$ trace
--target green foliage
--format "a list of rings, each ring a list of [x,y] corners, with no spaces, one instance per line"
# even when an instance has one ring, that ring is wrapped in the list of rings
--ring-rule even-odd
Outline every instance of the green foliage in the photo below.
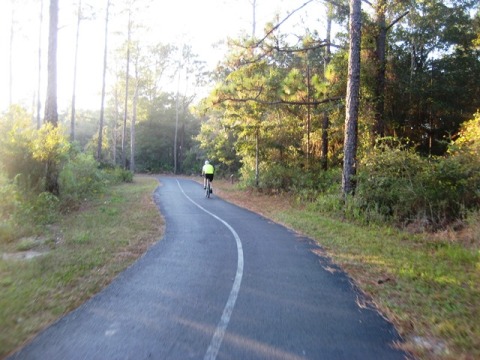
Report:
[[[46,166],[59,166],[66,160],[70,145],[65,136],[61,127],[54,127],[49,123],[43,125],[38,131],[34,128],[31,122],[31,118],[24,112],[17,109],[13,119],[3,119],[0,124],[0,163],[9,179],[16,178],[16,182],[22,191],[31,192],[40,192],[44,190],[46,185]]]
[[[32,222],[32,219],[35,224],[49,224],[53,223],[56,219],[58,215],[59,203],[59,198],[51,193],[49,192],[41,192],[29,203],[30,207],[28,212],[29,218]]]
[[[10,114],[0,124],[0,196],[2,200],[0,204],[0,242],[7,242],[24,235],[20,232],[14,230],[21,224],[22,229],[33,228],[38,225],[50,224],[58,217],[58,211],[77,207],[81,201],[92,196],[97,196],[103,192],[109,184],[114,184],[133,181],[133,175],[130,171],[114,168],[107,170],[102,170],[92,156],[82,153],[68,142],[61,127],[53,127],[48,123],[37,130],[32,126],[30,117],[22,108],[13,107]],[[44,191],[46,183],[46,166],[54,166],[58,172],[59,196]]]
[[[106,186],[105,175],[99,168],[98,162],[94,159],[92,155],[79,153],[81,154],[74,155],[65,165],[60,173],[59,180],[60,190],[62,202],[65,206],[74,205],[81,200],[94,194],[98,194],[102,192]]]
[[[474,119],[464,122],[460,128],[457,138],[453,141],[449,149],[449,152],[457,156],[470,158],[468,159],[472,161],[476,160],[480,161],[480,113],[478,110],[474,115]]]
[[[442,140],[457,131],[461,123],[466,120],[466,115],[474,112],[480,107],[479,92],[480,64],[479,49],[474,47],[475,29],[475,21],[472,16],[476,1],[436,1],[412,2],[409,9],[408,21],[401,21],[392,28],[390,41],[391,47],[389,56],[393,59],[387,66],[387,77],[393,80],[387,83],[385,98],[390,134],[395,130],[396,136],[408,137],[420,146],[418,150],[426,154],[444,155],[446,149]]]
[[[15,237],[15,225],[13,220],[19,206],[20,205],[18,193],[18,189],[14,182],[8,179],[0,167],[0,198],[2,199],[0,202],[0,243],[12,241]]]
[[[36,135],[35,131],[32,127],[30,118],[23,112],[18,109],[13,120],[6,117],[0,120],[0,166],[2,167],[6,177],[11,181],[15,178],[18,186],[23,190],[39,189],[43,186],[44,174],[44,165],[39,161],[34,159],[32,151],[32,144],[33,140]]]
[[[217,165],[215,170],[221,171],[227,174],[237,173],[240,167],[240,158],[236,150],[237,135],[228,128],[228,119],[222,119],[220,114],[216,112],[212,112],[210,117],[201,124],[201,128],[199,134],[194,138],[198,141],[200,150],[204,153],[203,158],[207,158],[212,160],[217,164],[221,164],[221,166]],[[200,171],[195,172],[199,173]]]
[[[176,107],[175,96],[167,94],[163,94],[152,101],[152,107],[146,115],[146,119],[138,123],[136,127],[136,146],[135,161],[136,171],[147,173],[173,172],[174,168],[174,143],[176,119]],[[177,139],[177,172],[188,173],[192,171],[188,166],[191,166],[192,162],[185,163],[186,156],[197,143],[192,139],[198,132],[199,122],[186,108],[180,111],[178,118]],[[187,101],[184,98],[179,101]]]
[[[470,162],[461,161],[455,156],[432,158],[423,158],[412,150],[401,146],[385,146],[378,147],[372,151],[363,159],[362,166],[358,176],[358,190],[355,197],[354,207],[361,209],[367,220],[378,219],[389,219],[399,224],[407,224],[411,222],[422,221],[427,228],[434,228],[445,225],[457,219],[465,217],[467,209],[478,207],[480,203],[478,164]]]
[[[327,62],[324,48],[313,46],[321,41],[317,33],[307,30],[303,43],[310,50],[287,53],[271,51],[272,48],[286,48],[290,47],[285,37],[267,36],[261,44],[266,47],[255,52],[249,50],[248,40],[240,40],[240,46],[232,46],[230,53],[220,70],[217,86],[203,105],[209,118],[202,125],[200,133],[196,138],[208,156],[216,159],[231,170],[240,170],[245,184],[256,185],[255,156],[259,158],[259,186],[264,189],[271,189],[275,191],[291,191],[297,189],[302,192],[302,197],[309,198],[315,197],[312,191],[315,187],[316,169],[322,155],[322,128],[324,113],[336,115],[330,117],[329,140],[329,160],[336,164],[341,153],[344,111],[338,101],[326,102],[315,107],[312,103],[342,96],[345,91],[345,83],[341,69],[347,59],[343,51],[336,61],[332,61],[325,76]],[[263,51],[263,56],[256,56]]]
[[[4,221],[9,220],[16,210],[19,204],[18,193],[17,187],[14,182],[8,179],[5,175],[0,168],[0,198],[2,199],[0,203],[0,221]]]
[[[300,166],[290,166],[276,162],[262,162],[260,165],[260,177],[258,187],[266,192],[288,192],[295,196],[297,201],[303,203],[311,203],[331,195],[340,202],[339,194],[341,179],[341,172],[339,168],[335,168],[327,171],[321,170],[318,164],[307,169]],[[246,166],[241,169],[243,187],[255,187],[255,173],[252,166]],[[335,204],[335,209],[339,204]],[[249,171],[246,169],[253,169]]]
[[[17,238],[18,234],[18,228],[10,221],[8,221],[0,220],[0,244],[3,243],[8,243],[13,241]]]
[[[128,170],[118,167],[117,167],[112,171],[114,172],[109,172],[111,176],[114,183],[132,183],[134,175],[132,171]]]
[[[15,211],[7,222],[8,226],[14,226],[28,232],[35,232],[34,228],[38,225],[52,224],[57,218],[60,207],[60,201],[57,196],[49,192],[41,192],[39,193],[22,193],[19,199],[17,207]],[[14,238],[21,238],[24,234],[20,231],[13,234]]]
[[[69,160],[63,167],[59,177],[61,206],[64,208],[75,207],[84,199],[103,194],[109,185],[123,183],[129,183],[133,181],[133,172],[119,167],[112,167],[102,168],[100,164],[95,160],[91,154],[83,153],[77,153],[70,156]]]
[[[52,162],[59,164],[66,159],[70,146],[70,144],[67,139],[62,128],[57,126],[54,126],[50,123],[45,123],[38,131],[34,132],[34,135],[31,140],[30,149],[33,159],[43,163]]]

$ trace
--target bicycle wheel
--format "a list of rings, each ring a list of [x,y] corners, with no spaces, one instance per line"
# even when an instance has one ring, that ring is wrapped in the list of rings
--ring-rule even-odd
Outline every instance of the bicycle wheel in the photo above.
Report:
[[[211,194],[210,187],[210,182],[211,181],[207,180],[206,193],[206,197],[209,198],[210,198],[210,192]]]

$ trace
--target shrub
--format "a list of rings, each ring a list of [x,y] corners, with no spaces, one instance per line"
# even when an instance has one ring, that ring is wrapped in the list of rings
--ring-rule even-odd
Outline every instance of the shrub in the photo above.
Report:
[[[32,142],[36,134],[34,129],[32,128],[30,119],[20,114],[16,114],[14,120],[0,121],[0,164],[6,177],[10,180],[15,179],[15,183],[24,191],[36,190],[41,188],[44,183],[44,167],[42,163],[34,158],[32,151]]]
[[[74,155],[65,165],[60,173],[59,180],[61,200],[64,206],[75,206],[78,201],[89,196],[103,192],[106,185],[106,178],[103,172],[98,167],[98,162],[89,154],[79,153],[81,154]]]
[[[392,148],[387,146],[373,150],[368,156],[363,159],[361,170],[357,177],[357,185],[356,200],[358,205],[367,213],[373,210],[385,216],[391,217],[395,219],[404,219],[416,216],[417,213],[421,213],[421,205],[417,203],[422,191],[422,184],[418,182],[418,174],[422,173],[427,165],[427,162],[412,151],[401,147]]]
[[[123,182],[129,183],[133,182],[133,177],[134,175],[132,171],[123,169],[118,169],[117,174],[118,174],[117,177],[118,178]]]
[[[61,127],[55,127],[48,123],[43,125],[39,130],[34,128],[28,115],[24,110],[15,108],[12,114],[13,118],[6,121],[0,121],[0,164],[3,168],[7,177],[10,179],[16,178],[16,183],[22,191],[31,192],[40,192],[52,184],[47,183],[47,175],[54,175],[48,177],[48,180],[55,179],[58,167],[66,160],[70,145]],[[48,167],[49,171],[44,170]]]
[[[18,191],[17,187],[14,182],[8,180],[4,173],[0,170],[0,199],[1,197],[0,206],[0,221],[8,221],[13,215],[17,210],[19,204],[18,197]]]
[[[37,224],[50,224],[54,222],[57,217],[59,201],[58,197],[49,192],[42,192],[35,198],[31,204],[31,206],[33,221]]]
[[[110,182],[115,183],[122,183],[124,182],[129,183],[133,182],[134,173],[132,171],[124,169],[120,167],[115,167],[114,169],[107,171],[108,177]]]
[[[325,171],[319,167],[316,168],[312,168],[305,170],[298,169],[291,189],[299,201],[304,202],[310,202],[319,201],[319,198],[333,194],[336,198],[340,192],[341,176],[341,168],[336,168]]]
[[[361,170],[357,176],[358,184],[355,203],[362,211],[367,220],[380,219],[390,219],[397,223],[404,224],[420,220],[428,224],[431,228],[442,227],[455,220],[464,218],[467,209],[476,207],[479,203],[479,180],[477,163],[454,156],[431,158],[423,158],[412,150],[398,145],[380,147],[371,152],[368,157],[363,160]]]
[[[3,243],[7,243],[12,241],[16,239],[17,235],[17,231],[16,227],[11,221],[7,221],[3,220],[0,219],[0,244]]]
[[[15,227],[14,217],[20,204],[18,199],[17,188],[14,182],[8,180],[4,173],[0,169],[0,198],[2,199],[0,202],[0,243],[11,242],[15,237],[16,230]]]

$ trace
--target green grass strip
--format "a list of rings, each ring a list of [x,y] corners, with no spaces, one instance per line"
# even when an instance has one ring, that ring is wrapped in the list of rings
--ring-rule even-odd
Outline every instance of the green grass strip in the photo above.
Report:
[[[136,177],[134,182],[112,187],[106,194],[85,202],[80,210],[63,216],[59,222],[47,228],[43,241],[38,250],[48,250],[47,254],[28,260],[5,260],[0,257],[0,359],[9,353],[59,317],[76,308],[108,284],[118,273],[126,268],[154,242],[162,237],[164,223],[152,199],[152,194],[158,183],[155,179],[146,177]],[[1,252],[7,251],[0,247]]]
[[[384,227],[362,227],[341,221],[323,217],[317,213],[305,210],[290,209],[276,214],[277,220],[314,238],[322,245],[328,255],[338,264],[343,267],[365,292],[371,295],[377,305],[396,325],[401,334],[408,337],[415,336],[430,340],[431,346],[427,346],[424,352],[416,346],[409,347],[421,358],[480,358],[480,277],[480,252],[476,249],[468,249],[461,245],[446,241],[430,241],[419,235],[414,235]]]

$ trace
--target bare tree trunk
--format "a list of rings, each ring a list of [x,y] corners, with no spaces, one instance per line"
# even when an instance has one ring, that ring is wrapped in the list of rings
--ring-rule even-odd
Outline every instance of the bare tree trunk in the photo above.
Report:
[[[388,27],[386,23],[387,0],[377,0],[375,8],[376,35],[375,39],[376,45],[374,56],[375,60],[376,75],[374,93],[374,97],[375,101],[374,106],[374,114],[373,141],[379,137],[384,137],[386,132],[385,111],[385,95],[386,73],[387,34],[390,28],[393,26],[409,13],[408,10],[395,19]]]
[[[324,110],[323,114],[322,127],[322,136],[321,159],[321,166],[324,171],[328,170],[328,153],[329,139],[328,135],[330,122],[328,112]],[[326,74],[329,64],[331,60],[331,30],[333,14],[333,5],[329,3],[326,4],[327,8],[327,24],[326,41],[324,66],[324,73]],[[327,99],[327,94],[325,94],[324,98]]]
[[[78,52],[80,27],[80,25],[82,14],[82,2],[83,1],[79,0],[78,6],[77,21],[76,37],[75,44],[74,67],[73,88],[72,92],[71,111],[71,124],[70,139],[72,142],[75,141],[75,128],[76,94],[76,86],[77,74]]]
[[[179,171],[183,171],[183,167],[184,153],[183,154],[184,148],[185,132],[185,128],[184,117],[182,117],[182,124],[180,130],[180,140],[179,151],[178,164],[178,168],[181,170]]]
[[[310,163],[311,141],[311,107],[310,103],[311,95],[310,93],[311,89],[310,68],[309,53],[308,50],[306,54],[307,60],[307,114],[307,122],[306,126],[307,134],[307,138],[306,161],[306,166],[308,170]]]
[[[97,159],[100,163],[102,160],[102,155],[103,135],[104,117],[105,105],[104,107],[105,97],[106,78],[107,66],[108,34],[109,14],[110,0],[107,0],[106,9],[105,21],[104,38],[104,52],[103,71],[102,82],[101,103],[99,124],[99,128],[97,150]]]
[[[178,153],[177,149],[178,145],[177,146],[178,140],[178,134],[179,112],[179,93],[180,79],[182,67],[180,66],[178,70],[177,86],[176,99],[176,106],[175,104],[176,110],[175,126],[174,141],[174,153],[173,151],[174,157],[174,174],[178,173],[177,172],[177,163]]]
[[[45,122],[51,124],[56,128],[58,125],[57,98],[57,46],[58,10],[58,0],[50,0],[50,6],[49,13],[50,17],[49,32],[48,65],[48,73],[47,96],[45,110]],[[59,194],[58,173],[58,167],[54,159],[49,159],[46,164],[46,190],[57,195]]]
[[[361,35],[361,0],[350,0],[350,18],[349,33],[350,37],[348,71],[348,79],[346,101],[345,136],[344,143],[344,159],[342,181],[342,190],[344,197],[354,194],[356,185],[354,179],[357,168],[357,149],[358,127],[359,98],[360,80],[360,57]]]
[[[375,100],[374,107],[374,118],[375,120],[373,132],[373,141],[378,137],[385,137],[384,106],[385,100],[384,93],[385,89],[386,53],[386,40],[387,30],[385,17],[386,7],[386,0],[378,0],[375,8],[376,14],[376,42],[375,57],[376,79],[374,91],[374,96]]]
[[[39,24],[38,47],[38,67],[37,90],[37,96],[36,113],[36,117],[37,129],[41,128],[41,96],[40,98],[41,90],[41,83],[42,61],[42,38],[43,16],[43,0],[40,0],[40,17]]]
[[[127,126],[128,106],[129,79],[130,52],[131,28],[131,11],[129,11],[128,27],[127,46],[126,70],[126,78],[125,95],[124,118],[123,124],[122,143],[122,165],[125,170],[127,167],[126,144],[126,130]]]
[[[255,129],[255,185],[258,189],[259,183],[259,125],[257,125]]]
[[[322,127],[322,137],[321,158],[321,166],[324,171],[328,170],[328,153],[329,139],[328,135],[329,123],[330,123],[328,114],[325,110],[323,114]]]
[[[119,100],[118,89],[116,85],[115,90],[115,116],[113,128],[113,162],[116,166],[117,162],[117,151],[118,133],[118,129],[117,129],[119,122]]]
[[[251,0],[252,8],[252,39],[255,38],[256,28],[256,0]]]
[[[132,111],[131,129],[130,136],[130,171],[135,172],[135,128],[137,117],[137,105],[138,101],[139,83],[138,60],[140,50],[137,45],[135,61],[135,86],[133,102]]]
[[[13,103],[13,50],[14,36],[14,32],[15,10],[14,1],[12,1],[11,6],[12,6],[11,17],[10,31],[9,44],[9,107],[11,107]]]
[[[50,17],[49,26],[49,36],[48,59],[48,74],[47,95],[45,109],[45,121],[57,126],[58,124],[57,95],[57,44],[58,12],[58,0],[50,0],[50,6],[49,13]]]

